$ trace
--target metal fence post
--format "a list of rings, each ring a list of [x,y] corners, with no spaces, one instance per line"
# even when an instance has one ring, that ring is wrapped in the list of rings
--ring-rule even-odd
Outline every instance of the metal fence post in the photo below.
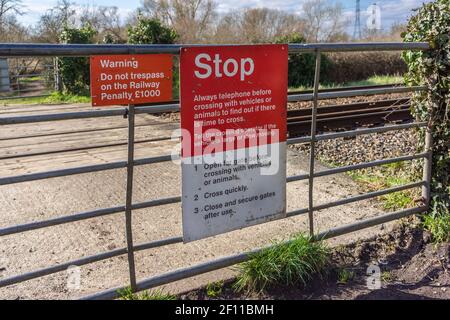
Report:
[[[424,201],[424,203],[428,208],[430,204],[430,197],[432,173],[432,143],[433,145],[432,136],[432,129],[427,125],[425,136],[425,148],[424,152],[428,155],[424,158],[423,173],[423,181],[425,181],[425,185],[422,188],[422,198]]]
[[[128,110],[128,149],[127,172],[126,199],[125,217],[126,221],[126,230],[127,250],[129,267],[130,283],[131,288],[133,292],[136,290],[136,278],[135,265],[132,228],[132,206],[133,184],[134,158],[134,149],[135,127],[135,110],[134,105],[129,105]]]
[[[309,225],[310,236],[314,236],[314,203],[313,199],[314,181],[315,152],[316,134],[317,109],[318,105],[318,94],[320,78],[320,74],[321,54],[320,50],[316,50],[316,56],[315,73],[314,80],[313,99],[313,103],[311,125],[311,136],[310,153],[309,176],[309,203],[308,207]]]

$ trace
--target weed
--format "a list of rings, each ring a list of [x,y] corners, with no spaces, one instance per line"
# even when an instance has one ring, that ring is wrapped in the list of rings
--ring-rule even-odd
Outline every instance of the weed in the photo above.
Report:
[[[207,284],[206,289],[206,293],[208,297],[213,298],[217,298],[222,293],[224,282],[222,281],[216,281],[218,282],[209,283]]]
[[[354,271],[353,271],[346,269],[340,269],[338,272],[338,279],[337,283],[340,284],[346,284],[354,279],[355,275]]]

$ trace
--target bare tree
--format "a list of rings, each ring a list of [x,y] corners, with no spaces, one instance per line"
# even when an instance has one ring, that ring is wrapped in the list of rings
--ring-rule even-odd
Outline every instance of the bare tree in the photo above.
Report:
[[[13,15],[7,15],[4,19],[3,25],[0,29],[0,42],[26,42],[30,39],[28,29],[18,22],[16,17]]]
[[[122,22],[120,17],[119,12],[117,7],[113,6],[114,7],[100,7],[98,8],[100,24],[101,25],[102,33],[112,35],[117,41],[122,42],[126,41],[126,30],[125,26]]]
[[[3,30],[4,26],[12,20],[8,17],[12,16],[14,17],[17,15],[23,15],[24,13],[24,7],[26,7],[22,4],[22,0],[0,0],[0,30]]]
[[[241,34],[241,30],[240,26],[242,21],[242,14],[237,11],[233,11],[220,18],[215,28],[214,34],[211,35],[211,42],[222,43],[227,43],[231,44],[236,43],[244,43],[245,41]]]
[[[342,5],[338,2],[332,6],[325,0],[307,0],[302,7],[302,16],[305,20],[305,36],[308,41],[331,41],[335,35],[343,35],[345,27],[348,22],[347,20],[343,18],[342,11]]]
[[[282,11],[263,8],[258,8],[254,9],[248,9],[244,11],[242,22],[242,31],[245,41],[255,43],[272,42],[275,38],[293,33],[302,31],[303,27],[303,22],[296,16]]]
[[[76,25],[76,11],[73,3],[68,0],[60,0],[55,7],[50,9],[45,13],[41,16],[36,28],[36,41],[42,42],[57,43],[59,39],[59,35],[62,29],[66,25]]]
[[[169,25],[175,29],[179,35],[182,42],[189,43],[193,43],[204,42],[209,36],[208,34],[214,22],[216,15],[215,9],[216,5],[213,0],[144,0],[141,7],[138,9],[138,13],[161,20],[164,24]]]
[[[117,6],[102,6],[96,7],[84,6],[79,16],[79,21],[81,25],[90,24],[97,32],[97,40],[102,41],[105,37],[112,38],[113,42],[125,42],[126,38],[126,26],[122,23]]]
[[[287,13],[282,11],[264,8],[257,8],[255,9],[247,9],[241,12],[235,11],[223,16],[218,23],[214,37],[215,40],[221,43],[264,43],[273,42],[276,38],[289,35],[293,33],[303,33],[304,27],[304,22],[296,15]]]

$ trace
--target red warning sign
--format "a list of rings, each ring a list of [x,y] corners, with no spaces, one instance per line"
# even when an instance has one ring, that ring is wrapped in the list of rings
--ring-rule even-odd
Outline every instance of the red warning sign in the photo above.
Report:
[[[146,55],[121,55],[91,56],[90,61],[91,90],[92,106],[98,106],[151,103],[154,102],[164,102],[172,100],[172,55],[166,54],[148,54]]]
[[[180,74],[181,122],[181,127],[185,133],[189,133],[192,139],[183,139],[182,157],[196,156],[220,151],[220,144],[226,144],[226,131],[237,129],[233,132],[239,135],[239,129],[242,133],[247,129],[266,129],[267,131],[278,130],[280,142],[284,142],[286,138],[287,69],[288,49],[286,45],[251,45],[247,46],[220,46],[183,48],[181,52]],[[241,147],[249,147],[247,138],[246,145],[239,146],[235,144],[234,149]],[[258,144],[271,143],[270,139],[266,143],[261,140]],[[234,147],[228,146],[226,150]],[[215,151],[214,145],[218,146]]]

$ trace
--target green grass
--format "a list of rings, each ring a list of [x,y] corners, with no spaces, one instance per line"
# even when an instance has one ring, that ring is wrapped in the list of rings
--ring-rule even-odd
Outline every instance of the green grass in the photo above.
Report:
[[[364,80],[358,81],[354,81],[343,83],[320,84],[320,89],[335,88],[341,87],[356,86],[376,85],[391,84],[396,84],[403,83],[403,77],[399,75],[376,75]],[[311,90],[312,87],[299,86],[301,87],[294,87],[288,89],[292,90]]]
[[[168,293],[165,293],[161,290],[145,291],[140,294],[133,293],[131,289],[132,288],[128,288],[121,290],[118,291],[120,299],[123,300],[176,300],[176,296]]]
[[[91,101],[89,96],[80,95],[62,94],[64,93],[53,92],[49,96],[37,97],[31,97],[27,98],[27,97],[22,98],[10,99],[0,99],[0,105],[25,104],[50,104],[73,103],[90,103]]]
[[[329,261],[330,250],[322,241],[312,242],[311,238],[302,234],[299,234],[286,243],[274,243],[272,247],[267,248],[252,256],[250,260],[240,264],[238,267],[238,275],[233,287],[237,291],[247,290],[260,292],[273,285],[293,285],[299,283],[305,285],[311,280],[313,276],[324,272]]]
[[[423,224],[424,228],[430,232],[432,236],[434,242],[439,243],[446,242],[450,241],[450,213],[447,209],[447,212],[443,212],[442,214],[435,214],[423,215]]]
[[[369,191],[376,191],[406,184],[412,183],[414,180],[411,176],[408,170],[407,162],[398,162],[395,163],[384,165],[374,168],[358,170],[349,173],[352,179],[364,186]],[[415,204],[414,200],[418,195],[418,191],[413,189],[408,189],[408,190],[396,192],[381,196],[379,198],[382,202],[384,209],[391,210],[398,210],[413,207]]]
[[[206,293],[208,297],[213,298],[217,298],[222,293],[223,289],[224,282],[222,281],[216,281],[218,282],[209,283],[207,284],[206,289]]]
[[[35,76],[31,77],[20,77],[19,80],[20,83],[29,83],[33,82],[40,81],[44,80],[44,78],[40,76]]]
[[[338,272],[338,278],[337,283],[340,284],[346,284],[353,280],[355,276],[355,275],[354,271],[349,270],[345,269],[340,269]]]
[[[392,76],[390,75],[377,75],[369,78],[365,80],[349,82],[344,85],[349,86],[356,86],[373,85],[394,84],[403,83],[403,77],[399,75]]]
[[[386,283],[392,282],[393,278],[392,280],[392,275],[389,271],[386,271],[382,272],[381,276],[381,280]]]

